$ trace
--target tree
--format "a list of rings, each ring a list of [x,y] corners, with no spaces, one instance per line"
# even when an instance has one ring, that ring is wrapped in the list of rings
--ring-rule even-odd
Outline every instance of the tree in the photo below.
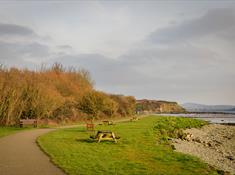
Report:
[[[85,95],[84,96],[79,104],[79,109],[83,112],[89,115],[92,115],[94,119],[95,118],[98,118],[102,113],[110,117],[111,117],[116,113],[118,106],[118,104],[109,97],[109,96],[102,92],[94,91],[95,90],[91,91]]]
[[[113,99],[118,105],[118,107],[117,112],[122,116],[129,116],[134,114],[135,112],[136,101],[134,97],[130,96],[118,95],[110,95],[111,99]]]

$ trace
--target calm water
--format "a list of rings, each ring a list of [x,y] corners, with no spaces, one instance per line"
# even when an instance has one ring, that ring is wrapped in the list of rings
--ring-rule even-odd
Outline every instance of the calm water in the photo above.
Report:
[[[228,123],[235,124],[235,114],[156,114],[154,115],[165,116],[173,116],[184,117],[197,118],[208,121],[211,123],[220,123],[220,124],[224,123]]]

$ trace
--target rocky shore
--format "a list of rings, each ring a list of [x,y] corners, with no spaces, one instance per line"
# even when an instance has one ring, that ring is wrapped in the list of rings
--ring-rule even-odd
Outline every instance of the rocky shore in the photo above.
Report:
[[[210,124],[212,125],[207,125],[199,129],[191,128],[193,129],[188,129],[184,131],[185,135],[184,139],[173,139],[172,144],[177,151],[193,155],[198,157],[212,166],[222,171],[222,174],[235,174],[235,126],[222,125],[216,124]]]

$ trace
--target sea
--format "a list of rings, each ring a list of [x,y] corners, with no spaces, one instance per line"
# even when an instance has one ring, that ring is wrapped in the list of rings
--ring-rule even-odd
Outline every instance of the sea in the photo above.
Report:
[[[180,117],[195,118],[204,120],[210,122],[208,123],[219,124],[228,124],[235,125],[235,112],[231,113],[197,113],[181,114],[156,114],[154,115],[161,116],[173,116]]]

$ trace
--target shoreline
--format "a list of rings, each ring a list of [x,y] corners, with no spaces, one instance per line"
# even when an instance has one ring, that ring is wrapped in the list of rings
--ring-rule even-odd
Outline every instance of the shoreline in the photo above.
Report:
[[[205,113],[201,114],[191,113],[183,113],[181,114],[155,114],[153,115],[160,116],[172,116],[179,117],[192,118],[199,119],[207,121],[211,124],[218,124],[231,125],[235,125],[235,115],[233,114],[221,114]]]
[[[192,155],[197,157],[206,162],[210,165],[218,169],[223,171],[223,173],[231,174],[235,174],[235,126],[226,125],[222,124],[210,124],[198,129],[194,128],[184,130],[184,132],[187,135],[185,139],[172,139],[171,143],[174,147],[176,151]]]

